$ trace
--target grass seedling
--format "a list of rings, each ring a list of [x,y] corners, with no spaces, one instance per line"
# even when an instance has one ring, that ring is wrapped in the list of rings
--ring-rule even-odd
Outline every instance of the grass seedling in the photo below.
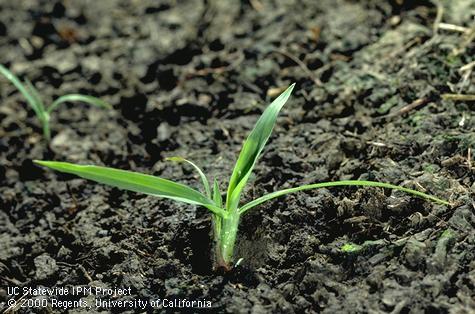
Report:
[[[340,186],[364,186],[379,187],[399,190],[442,204],[449,205],[447,201],[418,191],[395,185],[379,182],[355,180],[351,180],[310,184],[278,191],[260,197],[240,207],[241,194],[262,151],[271,134],[279,112],[288,99],[294,87],[293,84],[271,103],[263,113],[243,145],[230,179],[224,203],[216,180],[214,180],[212,189],[206,176],[200,168],[192,162],[180,157],[172,157],[171,160],[188,163],[197,170],[204,186],[204,194],[185,185],[154,176],[111,168],[88,165],[78,165],[64,162],[44,161],[34,161],[38,164],[63,172],[77,175],[84,178],[127,190],[138,192],[171,199],[182,202],[206,207],[211,212],[212,217],[215,245],[216,262],[218,267],[228,270],[232,267],[234,249],[240,218],[252,208],[266,201],[291,193],[313,189]]]
[[[55,110],[60,104],[67,102],[84,102],[98,107],[111,109],[112,107],[107,103],[95,97],[79,94],[69,94],[59,97],[48,106],[45,106],[37,90],[29,80],[25,80],[24,84],[10,71],[2,65],[0,65],[0,73],[10,81],[19,91],[25,98],[28,104],[32,109],[40,122],[43,132],[44,138],[49,142],[51,138],[50,121],[51,112]]]

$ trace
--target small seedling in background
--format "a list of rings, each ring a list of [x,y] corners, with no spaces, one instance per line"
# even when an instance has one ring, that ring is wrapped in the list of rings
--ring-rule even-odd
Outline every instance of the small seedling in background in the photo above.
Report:
[[[362,250],[362,246],[354,243],[346,243],[341,247],[341,251],[346,253],[350,253],[357,252],[361,250]]]
[[[212,190],[206,176],[200,168],[192,162],[180,157],[169,158],[170,160],[189,163],[197,170],[204,186],[204,194],[185,185],[158,177],[134,172],[98,166],[78,165],[64,162],[44,161],[34,161],[38,164],[63,172],[77,175],[81,177],[127,190],[153,195],[187,203],[206,207],[212,214],[216,259],[218,267],[228,270],[232,267],[234,249],[240,218],[250,209],[266,201],[291,193],[305,190],[338,186],[366,186],[387,188],[399,190],[442,204],[449,205],[447,201],[418,191],[386,183],[358,180],[351,180],[310,184],[274,192],[263,196],[241,206],[240,202],[241,194],[262,151],[271,134],[279,112],[289,97],[293,89],[293,84],[270,104],[258,120],[254,128],[244,143],[229,182],[225,203],[224,203],[215,178]]]
[[[28,104],[32,109],[40,122],[43,130],[43,134],[46,140],[49,142],[51,138],[50,121],[50,113],[54,110],[61,104],[67,102],[84,102],[98,107],[110,109],[112,108],[109,104],[95,97],[79,94],[69,94],[61,96],[51,103],[48,107],[44,105],[39,93],[29,80],[25,80],[24,84],[10,71],[2,65],[0,65],[0,73],[10,81],[20,92],[25,98]]]
[[[358,253],[365,250],[372,248],[374,248],[387,245],[388,243],[384,240],[380,239],[378,240],[370,240],[364,241],[361,245],[354,243],[350,242],[346,243],[342,246],[341,246],[340,250],[345,253],[350,254]]]

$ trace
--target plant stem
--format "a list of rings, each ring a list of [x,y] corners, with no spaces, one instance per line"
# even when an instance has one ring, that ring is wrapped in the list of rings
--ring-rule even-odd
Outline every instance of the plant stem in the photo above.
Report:
[[[240,215],[238,211],[234,210],[227,218],[216,217],[222,221],[220,221],[221,225],[220,226],[219,235],[215,237],[216,241],[216,260],[219,268],[222,268],[226,271],[230,270],[233,257],[233,253],[239,225]],[[215,223],[215,232],[218,231]]]
[[[42,115],[38,116],[38,120],[39,119],[42,126],[43,132],[43,134],[47,142],[50,142],[51,138],[51,134],[49,120],[49,114],[46,112],[42,112]]]
[[[42,122],[43,134],[47,142],[49,142],[51,139],[51,135],[50,131],[49,124],[48,122]]]

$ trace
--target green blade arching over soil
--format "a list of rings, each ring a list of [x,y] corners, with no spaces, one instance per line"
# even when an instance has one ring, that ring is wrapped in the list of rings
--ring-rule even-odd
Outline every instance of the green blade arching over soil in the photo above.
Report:
[[[211,198],[211,192],[209,182],[206,176],[202,170],[196,164],[191,161],[179,156],[174,156],[172,157],[168,157],[164,159],[167,160],[177,162],[185,162],[192,166],[198,173],[200,177],[204,187],[207,198]]]
[[[171,199],[191,204],[205,206],[214,213],[219,215],[223,215],[224,211],[214,205],[213,201],[209,199],[199,192],[185,185],[155,176],[124,170],[98,166],[88,165],[78,165],[65,162],[42,161],[34,160],[35,163],[58,171],[76,175],[83,178],[127,190],[142,193]]]
[[[53,102],[47,110],[49,114],[50,113],[55,109],[62,103],[67,102],[81,102],[85,103],[101,108],[112,109],[112,106],[106,102],[98,98],[91,96],[79,94],[69,94],[60,97]]]
[[[265,195],[250,202],[241,207],[239,211],[240,214],[244,214],[248,210],[252,208],[269,200],[288,194],[306,190],[330,187],[341,186],[362,186],[379,187],[393,189],[402,191],[440,204],[447,205],[451,204],[447,201],[425,193],[415,190],[387,183],[371,181],[359,180],[345,180],[343,181],[327,182],[305,185],[293,188],[286,189],[278,191]]]
[[[258,120],[255,126],[244,143],[234,168],[228,187],[226,203],[226,208],[232,210],[237,208],[241,193],[261,153],[271,134],[278,115],[280,111],[288,99],[295,85],[296,84],[292,84],[268,106]]]

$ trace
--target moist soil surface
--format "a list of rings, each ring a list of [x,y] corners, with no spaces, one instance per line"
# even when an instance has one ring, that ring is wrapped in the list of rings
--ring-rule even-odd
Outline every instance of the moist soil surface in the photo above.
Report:
[[[9,311],[46,313],[137,312],[298,313],[475,313],[475,233],[474,192],[475,103],[465,100],[456,100],[445,94],[474,94],[473,73],[475,2],[468,0],[446,1],[368,1],[331,0],[283,1],[257,0],[241,1],[9,1],[0,1],[0,62],[21,78],[31,80],[47,102],[70,92],[98,96],[113,105],[113,111],[66,103],[51,115],[52,141],[45,144],[37,118],[20,93],[4,77],[0,78],[0,307],[6,310],[12,297],[8,287],[82,287],[131,288],[130,295],[100,296],[107,301],[191,300],[206,302],[207,309],[159,306],[142,310],[134,306],[95,307],[95,294],[82,297],[91,307],[13,307]],[[351,179],[373,180],[402,185],[450,200],[451,206],[440,205],[395,191],[372,188],[339,187],[292,194],[257,206],[242,218],[235,257],[243,261],[228,273],[214,271],[211,219],[206,209],[109,187],[34,166],[31,160],[40,159],[109,166],[153,174],[201,189],[198,174],[185,165],[168,162],[164,158],[178,155],[193,160],[212,178],[217,179],[223,192],[242,143],[267,104],[293,81],[297,85],[279,120],[243,196],[245,202],[272,191],[317,182]],[[81,296],[68,295],[60,300],[78,301]],[[353,243],[352,250],[342,250],[343,245]]]

